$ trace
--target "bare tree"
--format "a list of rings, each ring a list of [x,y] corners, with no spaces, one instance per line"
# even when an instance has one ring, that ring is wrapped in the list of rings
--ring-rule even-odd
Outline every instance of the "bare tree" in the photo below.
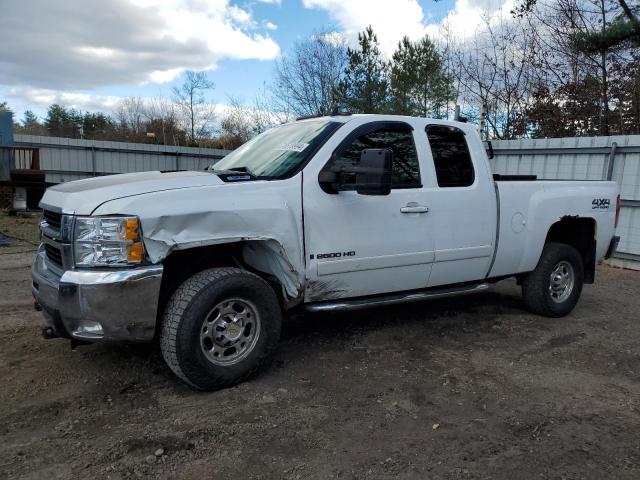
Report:
[[[296,115],[322,115],[331,113],[335,108],[334,92],[347,65],[347,55],[346,40],[336,33],[324,32],[319,32],[304,40],[296,43],[289,54],[276,61],[275,66],[275,78],[272,88],[276,102],[274,110],[286,112],[291,112]]]
[[[187,71],[185,81],[181,86],[177,86],[172,89],[173,99],[176,104],[180,109],[186,119],[191,142],[195,143],[197,137],[207,134],[211,123],[213,119],[213,109],[206,103],[205,96],[205,92],[214,88],[214,83],[209,80],[204,72],[199,72]]]
[[[158,130],[153,132],[162,144],[167,145],[180,145],[185,136],[184,131],[179,128],[179,116],[176,110],[176,105],[166,98],[161,96],[149,98],[146,104],[145,112],[145,116],[147,120],[147,129]]]
[[[270,111],[268,106],[269,100],[266,96],[264,90],[255,97],[253,104],[249,105],[243,103],[238,97],[230,97],[224,113],[222,116],[218,132],[218,141],[221,148],[232,149],[236,148],[255,136],[273,126],[283,123],[290,119],[286,113]]]
[[[535,66],[533,60],[534,51],[527,23],[519,20],[507,19],[499,15],[490,19],[485,17],[485,26],[468,40],[455,46],[452,53],[454,65],[452,71],[457,84],[458,100],[469,105],[471,116],[477,117],[482,107],[486,109],[487,115],[486,119],[490,135],[495,138],[508,139],[515,138],[527,132],[523,114],[527,106],[535,76]]]
[[[137,136],[144,133],[145,109],[146,108],[143,99],[139,97],[125,97],[118,105],[115,110],[115,116],[120,129],[124,132],[130,132],[135,136]]]
[[[252,114],[251,110],[247,107],[237,98],[229,98],[228,105],[225,110],[220,121],[218,136],[218,140],[222,148],[229,149],[235,149],[244,143],[257,133],[254,131],[253,124],[251,120]]]
[[[633,54],[638,48],[625,42],[612,41],[613,33],[617,33],[622,20],[627,14],[631,14],[630,25],[635,18],[625,2],[617,0],[542,0],[526,2],[516,13],[525,16],[531,24],[536,27],[532,32],[533,39],[536,43],[537,59],[543,83],[551,91],[581,90],[583,85],[597,83],[598,88],[595,121],[585,118],[580,121],[583,125],[583,134],[593,134],[606,135],[610,133],[612,117],[611,84],[616,72],[624,71],[624,66],[633,61]],[[591,101],[588,97],[581,102]]]
[[[256,123],[257,133],[261,133],[263,131],[276,125],[282,124],[295,119],[295,115],[290,111],[277,108],[279,104],[274,98],[272,93],[267,85],[263,83],[263,87],[258,92],[254,98],[253,103],[251,108],[254,112],[254,116],[253,121]]]
[[[141,142],[154,142],[166,145],[185,145],[187,141],[187,135],[181,124],[180,113],[176,105],[170,100],[161,96],[147,98],[131,97],[123,99],[115,109],[115,122],[118,133],[119,139],[128,141]]]

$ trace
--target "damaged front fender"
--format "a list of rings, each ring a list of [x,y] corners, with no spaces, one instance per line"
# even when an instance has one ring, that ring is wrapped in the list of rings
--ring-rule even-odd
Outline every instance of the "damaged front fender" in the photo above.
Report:
[[[276,277],[281,284],[288,302],[302,297],[304,289],[304,264],[302,242],[302,209],[299,177],[275,182],[246,182],[150,193],[109,201],[97,208],[93,215],[134,214],[140,217],[144,242],[149,260],[153,263],[161,263],[172,251],[239,242],[243,243],[242,258],[251,267]]]

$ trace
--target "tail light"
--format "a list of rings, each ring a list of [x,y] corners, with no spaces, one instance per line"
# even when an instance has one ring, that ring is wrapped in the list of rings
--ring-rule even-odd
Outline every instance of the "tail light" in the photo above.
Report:
[[[620,195],[618,194],[616,201],[616,205],[615,220],[614,228],[616,228],[618,227],[619,219],[620,215],[621,203]]]

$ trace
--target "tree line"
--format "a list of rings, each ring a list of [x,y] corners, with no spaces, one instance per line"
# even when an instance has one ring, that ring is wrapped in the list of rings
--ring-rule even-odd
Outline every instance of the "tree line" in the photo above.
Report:
[[[171,98],[128,98],[121,101],[112,114],[82,112],[52,104],[42,121],[28,110],[17,126],[17,132],[141,142],[233,148],[272,125],[300,116],[330,114],[335,112],[399,114],[451,119],[458,104],[463,115],[476,122],[484,111],[485,137],[500,139],[607,135],[640,133],[640,6],[629,6],[625,0],[524,0],[511,11],[483,17],[483,26],[470,36],[445,24],[435,35],[414,41],[404,37],[391,55],[384,55],[372,26],[359,33],[356,45],[349,45],[340,35],[324,30],[296,43],[288,54],[275,61],[273,77],[251,103],[230,97],[224,109],[216,111],[207,96],[215,88],[204,73],[187,72],[184,83],[173,89]]]
[[[478,104],[487,106],[488,135],[497,138],[588,136],[640,133],[640,28],[625,28],[626,35],[612,34],[620,25],[637,23],[638,6],[630,10],[625,0],[526,0],[511,13],[512,18],[487,21],[484,29],[467,41],[481,48],[451,48],[452,62],[460,91],[460,97],[470,105],[471,114],[477,113]]]
[[[445,23],[433,37],[414,42],[404,37],[389,60],[382,56],[375,33],[370,27],[359,35],[357,47],[349,48],[329,34],[320,34],[297,44],[290,55],[276,63],[273,92],[280,108],[298,114],[327,113],[336,108],[356,113],[388,113],[453,118],[456,104],[461,107],[462,115],[476,122],[484,111],[485,137],[500,139],[611,135],[640,133],[640,5],[629,6],[626,0],[522,0],[513,11],[484,16],[481,27],[470,35],[458,31]]]

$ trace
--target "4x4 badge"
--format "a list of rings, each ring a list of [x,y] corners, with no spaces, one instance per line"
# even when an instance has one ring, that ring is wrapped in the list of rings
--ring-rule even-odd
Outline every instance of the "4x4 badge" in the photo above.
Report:
[[[604,198],[600,198],[598,199],[593,199],[592,202],[592,209],[605,209],[605,210],[610,208],[610,199]]]

